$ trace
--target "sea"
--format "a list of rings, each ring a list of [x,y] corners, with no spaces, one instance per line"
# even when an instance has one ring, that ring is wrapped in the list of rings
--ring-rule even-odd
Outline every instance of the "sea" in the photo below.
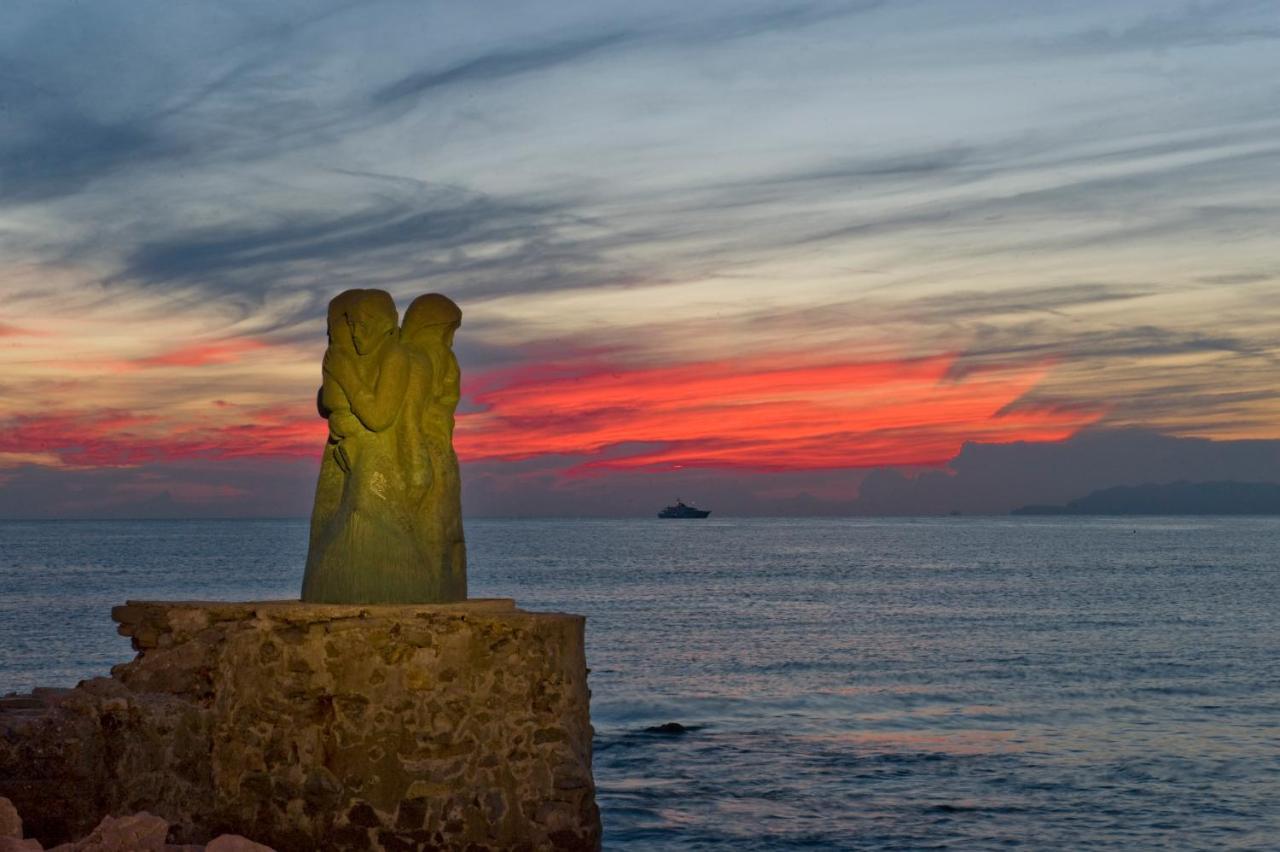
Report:
[[[1280,849],[1280,518],[1132,518],[741,519],[712,517],[706,520],[468,520],[471,594],[514,598],[523,608],[585,613],[595,741],[594,769],[608,850]],[[305,555],[307,524],[294,521],[0,522],[0,693],[74,684],[132,656],[127,641],[115,634],[108,609],[127,598],[270,599],[297,597]]]

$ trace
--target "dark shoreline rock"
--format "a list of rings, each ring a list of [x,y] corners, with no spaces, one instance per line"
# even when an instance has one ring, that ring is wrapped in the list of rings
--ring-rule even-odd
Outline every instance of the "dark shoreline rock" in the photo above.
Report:
[[[171,827],[166,821],[149,813],[143,812],[121,817],[105,816],[89,835],[77,841],[60,844],[47,850],[34,838],[22,839],[22,824],[19,814],[9,799],[0,796],[0,852],[277,852],[267,846],[256,843],[240,835],[221,834],[206,845],[171,844],[166,841]]]

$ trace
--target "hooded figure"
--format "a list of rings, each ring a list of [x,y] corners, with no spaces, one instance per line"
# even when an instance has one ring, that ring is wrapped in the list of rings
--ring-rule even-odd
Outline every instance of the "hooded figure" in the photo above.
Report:
[[[406,310],[400,340],[411,352],[425,361],[430,378],[429,392],[421,416],[421,432],[433,480],[422,496],[419,512],[423,522],[423,542],[430,558],[439,560],[448,577],[448,589],[460,599],[466,598],[466,558],[460,495],[460,473],[457,458],[452,445],[455,411],[460,398],[460,370],[452,348],[454,335],[461,322],[461,310],[453,301],[440,294],[426,294],[415,299]]]
[[[440,558],[430,546],[433,524],[422,515],[423,496],[432,490],[432,466],[423,413],[429,406],[432,383],[428,360],[401,344],[396,309],[390,295],[380,290],[352,290],[339,295],[330,305],[330,344],[324,359],[321,411],[330,419],[330,437],[322,464],[302,594],[303,601],[333,603],[430,603],[462,599],[450,561]],[[343,317],[347,334],[335,320],[337,312]]]

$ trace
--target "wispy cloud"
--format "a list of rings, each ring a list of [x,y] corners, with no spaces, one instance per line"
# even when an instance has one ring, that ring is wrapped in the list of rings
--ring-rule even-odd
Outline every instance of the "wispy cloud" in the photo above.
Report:
[[[296,213],[283,222],[273,215],[247,213],[237,222],[168,234],[139,242],[126,257],[115,281],[161,288],[189,284],[213,294],[259,294],[269,289],[299,288],[329,295],[351,286],[382,286],[400,290],[406,283],[427,279],[464,286],[473,296],[603,284],[620,271],[606,268],[588,236],[567,237],[565,231],[590,229],[573,211],[567,199],[505,201],[476,193],[423,185],[403,194],[357,199],[353,209]]]
[[[631,47],[652,50],[673,47],[693,48],[756,36],[805,29],[830,20],[871,11],[885,4],[873,2],[813,3],[788,4],[781,7],[756,10],[747,7],[726,13],[714,12],[677,21],[641,20],[627,28],[606,30],[516,46],[509,45],[447,64],[409,74],[374,91],[370,99],[377,104],[388,104],[408,98],[416,98],[446,87],[499,82],[511,78],[555,69],[594,58],[603,52]]]
[[[1264,0],[1216,0],[1212,2],[1183,3],[1177,9],[1162,9],[1142,16],[1132,23],[1122,26],[1098,26],[1090,27],[1055,40],[1050,43],[1057,47],[1085,52],[1143,51],[1206,46],[1228,46],[1257,41],[1271,41],[1280,39],[1280,26],[1276,23],[1274,6]]]
[[[438,88],[475,82],[488,82],[549,69],[574,62],[610,48],[617,47],[637,38],[636,33],[617,32],[594,35],[535,46],[491,52],[438,69],[411,74],[373,92],[372,99],[375,103],[385,104],[405,98],[419,96]]]

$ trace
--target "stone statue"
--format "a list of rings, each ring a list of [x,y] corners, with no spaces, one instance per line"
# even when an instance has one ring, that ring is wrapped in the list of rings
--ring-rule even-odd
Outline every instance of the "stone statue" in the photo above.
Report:
[[[437,294],[422,295],[411,304],[400,329],[394,300],[385,291],[368,289],[344,291],[330,302],[328,314],[329,347],[325,352],[318,408],[330,425],[314,503],[302,600],[325,603],[434,603],[466,599],[466,559],[461,517],[459,467],[452,446],[454,414],[459,398],[459,368],[451,347],[462,313],[450,299]]]

